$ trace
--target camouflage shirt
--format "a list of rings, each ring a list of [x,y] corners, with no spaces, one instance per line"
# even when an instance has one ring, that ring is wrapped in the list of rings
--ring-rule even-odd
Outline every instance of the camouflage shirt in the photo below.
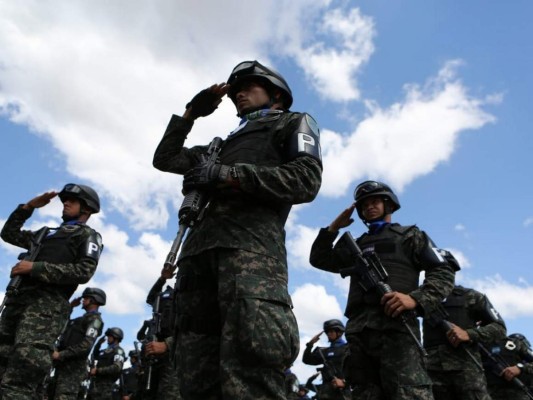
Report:
[[[55,230],[51,229],[49,234],[43,242],[43,246],[34,264],[30,275],[24,276],[20,292],[37,290],[56,291],[67,299],[71,296],[77,285],[88,282],[96,271],[100,253],[103,247],[100,234],[95,231],[87,225],[79,223],[75,225],[63,224]],[[6,242],[25,249],[30,249],[35,232],[27,230],[22,230],[25,221],[31,217],[33,210],[26,210],[20,205],[8,218],[0,234],[2,239]],[[43,259],[40,255],[45,249],[47,238],[59,234],[64,235],[67,242],[64,251],[68,252],[73,261],[66,263],[58,263]]]
[[[321,185],[321,163],[315,158],[303,155],[283,162],[277,165],[263,165],[248,163],[238,163],[234,165],[239,179],[239,189],[218,191],[213,195],[202,220],[190,230],[181,251],[180,257],[195,255],[212,248],[237,248],[274,257],[284,262],[286,261],[284,219],[279,217],[275,209],[278,205],[286,206],[313,201]],[[184,174],[198,163],[200,154],[206,153],[207,146],[184,147],[184,142],[193,124],[174,114],[154,155],[153,165],[159,170],[179,174]],[[273,148],[280,153],[285,153],[292,135],[295,131],[301,114],[288,112],[279,114],[275,128],[271,132],[269,143],[253,142],[255,146]],[[248,121],[245,129],[261,131],[262,124],[272,122],[264,118]]]

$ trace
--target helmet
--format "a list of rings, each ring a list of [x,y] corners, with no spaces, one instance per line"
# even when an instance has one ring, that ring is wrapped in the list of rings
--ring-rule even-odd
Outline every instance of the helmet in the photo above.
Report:
[[[82,297],[86,297],[91,298],[99,305],[105,305],[106,303],[106,294],[102,289],[96,288],[94,288],[86,287],[82,294]]]
[[[341,332],[345,332],[345,328],[343,323],[340,320],[336,319],[332,319],[324,322],[323,327],[323,331],[326,332],[329,330],[333,329],[337,330]]]
[[[369,197],[376,196],[382,196],[387,202],[389,209],[386,208],[386,213],[391,214],[401,208],[397,197],[389,186],[381,182],[369,180],[361,183],[356,188],[354,192],[354,197],[358,214],[361,220],[365,221],[365,220],[362,214],[361,205],[363,200]]]
[[[129,350],[128,357],[132,358],[133,357],[139,358],[139,352],[135,350],[131,350],[130,352]]]
[[[100,210],[100,202],[99,197],[95,190],[88,186],[84,185],[70,183],[65,185],[58,195],[61,201],[64,202],[67,197],[73,197],[79,200],[84,202],[87,207],[94,213],[98,213]]]
[[[105,336],[111,336],[118,340],[119,342],[122,341],[122,340],[124,336],[122,329],[121,329],[117,327],[113,327],[108,329],[107,329],[105,333]]]
[[[231,86],[229,90],[228,95],[235,104],[236,102],[235,97],[237,93],[238,86],[237,83],[246,80],[257,80],[265,82],[269,85],[281,90],[283,106],[285,109],[289,109],[293,101],[292,92],[284,78],[276,71],[261,64],[257,61],[243,61],[236,66],[231,73],[227,81],[227,83]]]
[[[509,338],[521,341],[529,348],[531,348],[531,345],[527,338],[522,334],[518,333],[514,333],[509,335]]]
[[[298,386],[298,391],[305,391],[303,392],[308,393],[309,391],[309,389],[304,386],[306,385],[300,384]]]

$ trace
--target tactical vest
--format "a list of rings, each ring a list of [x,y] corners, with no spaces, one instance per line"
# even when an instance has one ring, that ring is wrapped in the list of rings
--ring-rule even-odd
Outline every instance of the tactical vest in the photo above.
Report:
[[[321,358],[322,357],[318,354],[319,350],[327,361],[327,365],[324,365],[321,372],[323,382],[330,382],[333,378],[335,376],[342,379],[343,377],[343,363],[345,355],[348,349],[347,344],[342,346],[330,347],[325,348],[323,347],[315,349],[317,356]]]
[[[365,234],[358,239],[357,242],[363,253],[370,251],[374,251],[380,259],[388,274],[387,282],[393,290],[408,294],[418,287],[419,271],[413,264],[413,260],[409,256],[404,250],[402,246],[408,231],[416,227],[412,226],[402,226],[398,224],[391,224],[384,227],[382,231],[374,235]],[[357,278],[352,277],[350,284],[350,288],[345,315],[349,318],[356,306],[363,304],[370,304],[374,305],[379,304],[381,296],[376,290],[371,290],[365,294],[357,282]]]
[[[62,264],[73,263],[77,261],[79,257],[79,246],[71,244],[75,238],[85,234],[85,230],[83,226],[77,225],[63,225],[56,232],[44,238],[40,249],[35,261],[43,261],[55,264]],[[35,289],[44,289],[48,291],[58,292],[64,298],[68,300],[76,290],[78,284],[61,284],[44,283],[28,276],[24,280],[22,285],[26,290]]]
[[[224,165],[234,165],[239,163],[270,167],[280,165],[287,161],[285,151],[275,142],[277,131],[283,129],[294,115],[293,113],[283,113],[270,115],[247,122],[246,126],[226,139],[222,147],[219,158]],[[230,191],[218,191],[217,197],[224,197],[223,203],[227,206],[229,201],[231,209],[227,212],[232,212],[250,204],[257,206],[258,202],[257,198],[250,198],[241,192]],[[285,223],[291,208],[291,204],[277,203],[264,201],[265,207],[274,210],[280,219],[281,223]],[[216,196],[211,206],[217,206]]]
[[[60,351],[78,344],[82,342],[85,339],[89,323],[94,319],[100,319],[100,313],[92,313],[88,314],[84,314],[84,315],[69,321],[65,331],[61,337],[60,344],[58,348]],[[100,326],[103,327],[103,324]]]
[[[446,311],[449,315],[447,320],[451,322],[465,330],[468,329],[475,328],[477,322],[469,316],[466,300],[467,291],[465,289],[455,287],[452,292],[445,300],[442,304]],[[424,335],[424,347],[431,347],[449,343],[444,330],[439,326],[434,327],[425,321],[423,322]]]

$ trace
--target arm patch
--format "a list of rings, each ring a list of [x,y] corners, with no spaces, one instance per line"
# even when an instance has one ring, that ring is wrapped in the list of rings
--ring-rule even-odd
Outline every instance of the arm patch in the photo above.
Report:
[[[87,238],[84,245],[84,256],[94,259],[96,261],[98,261],[101,253],[103,249],[102,239],[100,234],[96,231],[92,230],[90,235]]]
[[[315,120],[309,115],[309,114],[303,113],[299,120],[298,126],[291,135],[289,139],[288,156],[289,162],[301,156],[309,156],[322,163],[320,141],[320,134],[318,126]]]

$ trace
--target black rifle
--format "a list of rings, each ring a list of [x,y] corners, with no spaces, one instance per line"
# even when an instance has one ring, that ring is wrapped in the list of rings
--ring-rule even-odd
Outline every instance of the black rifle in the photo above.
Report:
[[[209,193],[205,191],[201,191],[195,189],[186,194],[178,213],[179,224],[178,231],[165,261],[164,268],[170,271],[175,271],[178,258],[178,253],[187,229],[191,228],[194,224],[202,218],[203,212],[209,200]],[[207,155],[201,155],[199,163],[216,164],[221,148],[222,142],[222,138],[216,137],[211,142],[207,151]]]
[[[335,247],[343,261],[351,267],[341,269],[340,273],[343,278],[347,276],[353,276],[357,277],[357,282],[364,291],[368,292],[374,289],[382,296],[387,293],[393,292],[391,288],[386,282],[388,275],[378,256],[375,252],[365,252],[364,254],[352,236],[350,232],[345,232],[338,241]],[[406,329],[416,344],[423,356],[427,356],[426,351],[409,325],[409,319],[416,319],[414,312],[405,312],[399,315],[399,320]]]
[[[20,254],[18,259],[21,260],[33,262],[36,258],[40,250],[43,240],[47,235],[50,229],[49,227],[44,227],[37,231],[31,240],[30,248],[27,252]],[[17,295],[18,294],[18,290],[23,280],[23,276],[17,275],[11,278],[6,288],[5,295],[1,305],[0,306],[0,314],[2,313],[5,307],[6,303],[8,299]]]
[[[446,333],[446,332],[450,331],[453,327],[450,321],[446,320],[450,315],[440,303],[431,313],[430,315],[424,317],[424,319],[430,326],[439,328]],[[469,358],[473,361],[480,371],[484,371],[483,365],[479,361],[470,350],[466,347],[464,343],[461,343],[459,347],[467,354]]]
[[[321,348],[319,347],[318,346],[317,350],[323,362],[323,367],[318,369],[317,370],[322,373],[323,383],[324,385],[326,378],[330,383],[333,378],[339,378],[339,375],[336,369],[326,358],[323,353]],[[343,389],[339,387],[336,389],[339,391],[343,391]]]
[[[500,355],[495,355],[482,344],[478,342],[478,347],[483,354],[491,361],[492,365],[492,372],[500,378],[504,369],[510,366]],[[514,377],[511,381],[516,387],[520,389],[526,394],[529,399],[533,399],[533,394],[523,382],[518,378]]]
[[[144,321],[143,325],[137,334],[137,339],[140,340],[144,347],[147,343],[157,341],[161,330],[160,296],[158,295],[155,299],[153,304],[152,319]],[[146,362],[141,365],[146,368],[146,381],[145,390],[149,391],[151,388],[152,370],[154,365],[158,362],[158,358],[155,356],[149,356],[145,358]],[[139,359],[142,359],[142,353],[139,353]],[[134,344],[137,351],[137,341]]]

